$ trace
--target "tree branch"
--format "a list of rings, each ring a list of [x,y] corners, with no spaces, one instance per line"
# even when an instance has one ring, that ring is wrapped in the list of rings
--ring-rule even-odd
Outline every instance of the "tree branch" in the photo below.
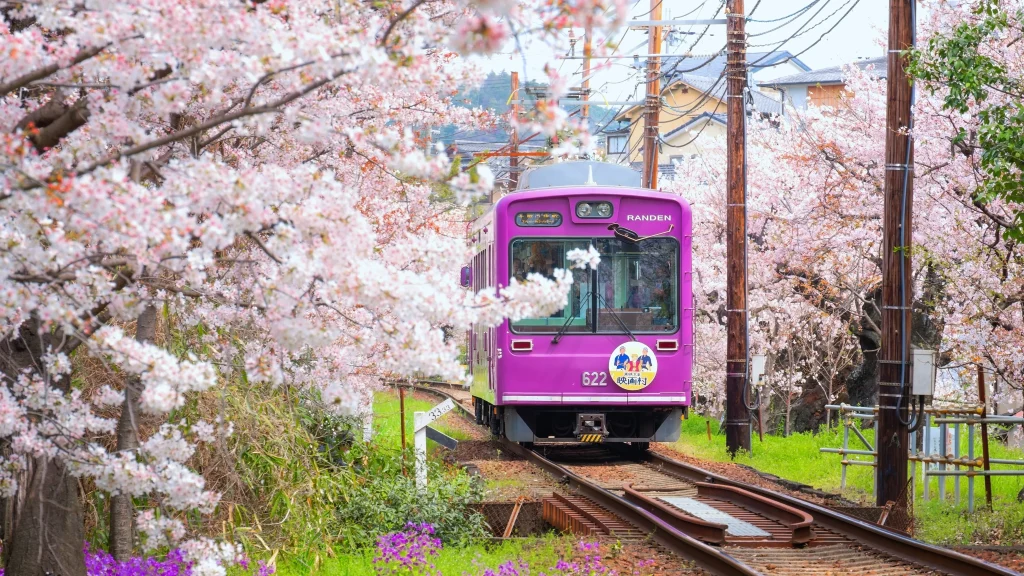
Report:
[[[260,249],[269,257],[278,264],[283,264],[282,260],[281,260],[274,254],[270,250],[256,234],[246,231],[245,235],[255,242]]]
[[[163,137],[115,152],[75,172],[78,176],[90,173],[100,167],[113,163],[120,159],[136,155],[158,147],[190,137],[222,124],[250,116],[273,112],[299,98],[325,85],[350,71],[340,70],[298,90],[294,91],[271,103],[261,106],[243,109],[236,112],[217,116],[198,125],[169,134]]]
[[[386,46],[388,39],[390,35],[398,24],[406,19],[413,12],[422,5],[432,0],[416,0],[410,7],[400,14],[393,20],[390,22],[388,27],[385,31],[380,41],[380,46]]]
[[[54,73],[63,68],[58,62],[32,71],[25,74],[5,84],[0,84],[0,96],[4,95],[42,79]],[[95,56],[113,44],[111,42],[103,45],[86,48],[79,51],[72,60],[68,67],[76,65]]]

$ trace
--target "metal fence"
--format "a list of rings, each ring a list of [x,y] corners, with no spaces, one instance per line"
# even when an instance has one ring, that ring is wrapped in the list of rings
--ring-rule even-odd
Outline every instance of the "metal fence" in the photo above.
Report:
[[[492,534],[497,537],[520,537],[537,535],[543,533],[547,528],[546,524],[542,517],[542,502],[526,501],[517,502],[482,502],[472,507],[477,511],[482,514]]]
[[[975,477],[982,477],[986,484],[986,496],[991,507],[991,478],[995,476],[1024,476],[1024,460],[988,458],[988,425],[1024,425],[1024,418],[992,415],[985,415],[984,406],[937,407],[925,408],[924,415],[922,448],[918,449],[917,432],[910,432],[908,456],[910,463],[910,490],[914,490],[919,463],[922,486],[922,496],[927,501],[931,496],[931,477],[935,476],[940,499],[948,499],[947,477],[953,477],[954,504],[959,505],[961,498],[961,478],[967,478],[967,505],[970,512],[975,510]],[[868,420],[874,421],[875,439],[878,431],[877,407],[864,407],[841,404],[825,406],[830,410],[836,410],[844,428],[843,446],[839,448],[821,448],[820,452],[841,454],[842,471],[841,488],[846,489],[847,466],[877,466],[877,449],[861,432],[859,423]],[[863,447],[850,448],[849,442],[851,431]],[[975,447],[980,430],[982,455],[976,455]],[[962,440],[966,432],[967,455],[962,454]],[[1016,469],[991,469],[992,465],[1020,467]],[[877,487],[873,481],[873,493],[877,498]]]

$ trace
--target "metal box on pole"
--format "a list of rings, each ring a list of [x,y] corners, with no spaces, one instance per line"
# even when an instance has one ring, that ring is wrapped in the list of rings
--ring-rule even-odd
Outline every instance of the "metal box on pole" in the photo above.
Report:
[[[936,352],[933,350],[919,349],[912,349],[912,394],[916,396],[933,396],[936,373]]]

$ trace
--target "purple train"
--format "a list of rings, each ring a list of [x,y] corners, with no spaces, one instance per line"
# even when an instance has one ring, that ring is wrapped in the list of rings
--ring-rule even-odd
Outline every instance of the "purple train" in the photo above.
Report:
[[[598,269],[572,269],[574,280],[567,307],[549,316],[507,321],[494,328],[478,327],[470,331],[467,353],[473,377],[471,388],[478,424],[488,425],[493,433],[518,442],[628,442],[638,449],[648,449],[650,441],[673,441],[679,438],[681,417],[690,405],[694,346],[691,252],[691,210],[685,199],[640,187],[640,175],[627,167],[595,162],[567,162],[527,170],[516,191],[504,197],[472,223],[471,240],[478,249],[471,265],[463,269],[463,285],[475,290],[508,284],[510,277],[522,280],[532,272],[550,276],[554,268],[571,268],[565,253],[592,245],[601,253]]]

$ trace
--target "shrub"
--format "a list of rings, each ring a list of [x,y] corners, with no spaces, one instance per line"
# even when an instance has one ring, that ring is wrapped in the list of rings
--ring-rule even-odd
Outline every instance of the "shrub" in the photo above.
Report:
[[[373,545],[377,533],[401,531],[408,523],[431,524],[438,538],[451,545],[462,545],[472,539],[486,535],[486,523],[480,514],[469,509],[469,505],[482,499],[482,486],[461,470],[435,462],[428,462],[428,481],[426,491],[422,492],[417,488],[412,474],[403,475],[400,452],[391,452],[356,444],[345,456],[349,464],[344,473],[344,482],[347,486],[339,496],[337,513],[342,525],[345,547],[354,548]],[[411,464],[413,456],[409,454],[405,460]]]

